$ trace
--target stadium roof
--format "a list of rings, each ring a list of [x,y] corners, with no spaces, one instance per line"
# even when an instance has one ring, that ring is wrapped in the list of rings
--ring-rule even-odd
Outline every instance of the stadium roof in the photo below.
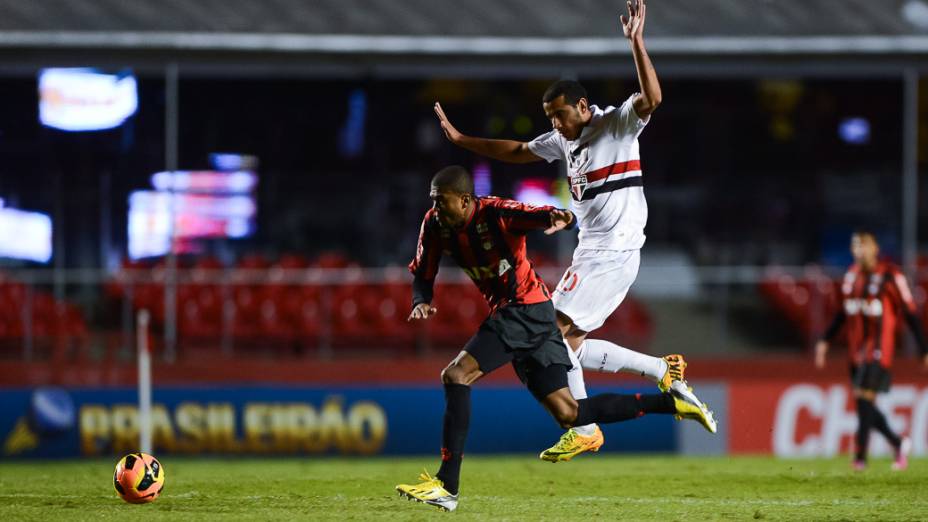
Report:
[[[31,0],[0,0],[0,61],[5,64],[53,60],[101,59],[155,62],[174,60],[210,63],[271,58],[282,64],[305,59],[319,64],[344,65],[346,55],[356,59],[355,66],[411,64],[412,56],[420,67],[501,64],[516,56],[560,68],[600,64],[603,58],[628,52],[617,23],[624,2],[600,0],[303,0]],[[928,54],[928,0],[650,0],[646,36],[652,55],[699,58],[700,63],[759,57],[789,60],[798,56],[861,58],[884,65],[887,57],[918,66]],[[448,56],[464,59],[449,65]]]

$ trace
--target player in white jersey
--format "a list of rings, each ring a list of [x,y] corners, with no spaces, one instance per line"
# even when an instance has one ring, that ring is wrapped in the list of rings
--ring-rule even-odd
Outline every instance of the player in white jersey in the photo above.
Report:
[[[620,16],[624,36],[630,41],[641,92],[633,94],[618,107],[590,105],[584,88],[576,81],[564,80],[553,83],[543,95],[543,108],[554,129],[528,142],[479,138],[461,134],[450,122],[438,102],[434,107],[443,131],[451,142],[470,151],[505,162],[566,161],[572,197],[571,209],[577,217],[580,230],[579,241],[570,266],[556,288],[553,297],[561,330],[572,351],[573,368],[568,373],[571,394],[578,399],[587,397],[581,367],[606,372],[624,371],[651,377],[664,392],[670,388],[690,395],[696,403],[701,404],[683,379],[686,364],[681,355],[671,355],[661,358],[645,355],[604,340],[586,338],[588,333],[599,328],[625,298],[637,275],[647,216],[647,204],[644,196],[638,137],[661,102],[661,91],[657,76],[646,51],[643,36],[646,8],[644,0],[640,0],[637,5],[627,2],[628,16]],[[596,451],[603,443],[602,433],[595,424],[569,429],[553,447],[541,453],[540,458],[553,462],[565,461],[585,451]],[[705,415],[702,421],[706,429],[714,433],[717,425],[710,411],[703,405]]]

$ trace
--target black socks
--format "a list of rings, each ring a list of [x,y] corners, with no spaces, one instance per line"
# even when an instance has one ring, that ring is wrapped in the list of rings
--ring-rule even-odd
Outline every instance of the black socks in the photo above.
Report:
[[[858,418],[858,425],[855,442],[856,444],[856,454],[855,458],[858,462],[866,460],[870,429],[871,429],[873,405],[871,401],[861,398],[856,399]]]
[[[859,398],[856,400],[859,423],[856,438],[856,460],[861,461],[866,460],[869,438],[869,434],[872,427],[878,430],[890,443],[895,448],[899,448],[901,443],[900,437],[891,430],[883,413],[879,411],[873,402],[863,398]]]
[[[669,393],[646,395],[639,394],[631,395],[623,395],[607,393],[584,399],[578,400],[578,411],[577,418],[573,425],[578,426],[594,423],[600,423],[607,424],[636,418],[648,413],[662,413],[671,414],[676,413],[673,396]]]
[[[445,384],[446,405],[443,426],[442,448],[441,452],[442,462],[436,477],[442,481],[446,490],[453,494],[458,494],[461,465],[466,437],[469,428],[470,410],[470,386],[458,384]]]

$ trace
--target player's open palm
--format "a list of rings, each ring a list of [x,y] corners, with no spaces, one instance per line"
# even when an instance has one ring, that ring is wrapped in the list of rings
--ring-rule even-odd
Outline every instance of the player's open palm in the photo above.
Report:
[[[646,6],[644,0],[638,0],[637,5],[633,5],[632,0],[627,1],[628,16],[624,15],[620,15],[620,19],[622,26],[624,36],[630,40],[642,37],[645,20]]]
[[[555,209],[550,212],[551,222],[551,226],[544,231],[545,234],[549,235],[553,234],[570,226],[574,218],[573,213],[567,210]]]
[[[450,123],[441,106],[437,101],[434,106],[434,110],[438,118],[443,131],[448,139],[453,143],[456,143],[462,136],[460,132]]]
[[[437,311],[437,308],[433,307],[427,303],[420,303],[414,307],[411,313],[407,319],[407,323],[413,320],[422,320],[427,319],[434,315]]]

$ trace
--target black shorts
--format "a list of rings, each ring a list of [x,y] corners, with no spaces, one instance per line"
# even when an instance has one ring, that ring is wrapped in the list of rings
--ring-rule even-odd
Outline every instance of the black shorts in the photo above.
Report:
[[[867,390],[871,390],[877,392],[888,392],[891,382],[891,376],[890,372],[877,362],[869,362],[861,365],[851,365],[850,370],[851,380],[854,388]]]
[[[508,305],[501,308],[483,322],[478,331],[465,345],[464,350],[476,360],[482,373],[488,374],[507,363],[511,363],[521,381],[539,401],[554,391],[567,386],[567,371],[571,366],[566,346],[557,325],[553,303],[547,302],[528,305]]]

